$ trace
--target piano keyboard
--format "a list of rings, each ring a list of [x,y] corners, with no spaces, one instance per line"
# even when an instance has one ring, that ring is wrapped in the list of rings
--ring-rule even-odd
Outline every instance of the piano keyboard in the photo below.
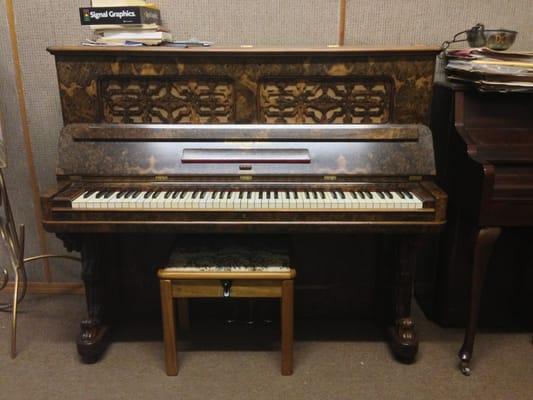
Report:
[[[291,209],[327,209],[340,208],[348,210],[373,209],[423,209],[423,203],[413,192],[403,191],[348,191],[344,190],[316,191],[221,191],[162,190],[156,191],[129,190],[117,191],[94,190],[85,192],[71,201],[72,208],[87,209],[167,209],[180,210],[185,209],[236,210],[244,210],[267,209],[273,211]]]

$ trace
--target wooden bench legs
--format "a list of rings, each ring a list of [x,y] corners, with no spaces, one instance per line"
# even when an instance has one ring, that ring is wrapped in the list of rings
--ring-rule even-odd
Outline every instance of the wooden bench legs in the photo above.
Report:
[[[281,372],[283,376],[292,375],[293,371],[293,323],[294,319],[293,314],[293,295],[294,289],[293,280],[284,280],[282,283],[281,308]]]
[[[173,376],[177,375],[178,371],[176,340],[175,312],[174,309],[174,300],[172,294],[172,284],[170,280],[160,280],[161,305],[162,309],[162,322],[163,326],[164,348],[166,372],[168,376]]]
[[[168,279],[160,279],[160,286],[163,330],[166,372],[168,376],[174,376],[178,374],[177,348],[176,345],[176,319],[174,306],[173,281]],[[278,292],[277,296],[281,298],[281,375],[292,375],[293,371],[293,308],[294,284],[292,279],[279,281]],[[180,330],[185,330],[189,329],[188,302],[187,298],[177,298],[178,318]],[[281,295],[279,293],[281,285]]]

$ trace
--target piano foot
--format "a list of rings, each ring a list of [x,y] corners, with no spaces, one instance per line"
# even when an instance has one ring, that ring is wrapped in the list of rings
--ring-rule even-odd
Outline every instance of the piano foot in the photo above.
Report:
[[[459,365],[459,369],[463,375],[468,376],[470,376],[471,372],[470,363],[471,358],[471,354],[469,354],[462,350],[459,354],[460,361]]]
[[[396,321],[394,326],[388,327],[389,341],[392,352],[397,360],[404,363],[409,364],[414,362],[418,351],[418,336],[416,332],[414,319],[410,318],[401,318]]]
[[[92,364],[97,362],[105,351],[110,343],[111,336],[111,332],[109,327],[105,325],[101,325],[97,320],[87,319],[81,321],[81,331],[77,341],[77,349],[83,363],[88,364]]]

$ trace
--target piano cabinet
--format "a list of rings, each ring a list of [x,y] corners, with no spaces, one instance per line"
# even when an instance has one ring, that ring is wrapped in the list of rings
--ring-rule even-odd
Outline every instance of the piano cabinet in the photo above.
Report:
[[[111,327],[125,310],[143,306],[142,292],[158,304],[156,270],[165,263],[173,241],[183,234],[205,239],[207,235],[284,235],[293,245],[293,257],[299,278],[296,283],[296,316],[351,316],[355,308],[384,316],[393,354],[405,363],[414,361],[419,344],[410,308],[415,260],[427,237],[438,233],[445,222],[446,195],[433,181],[435,170],[431,132],[427,129],[435,58],[439,49],[419,47],[391,49],[322,48],[316,49],[267,49],[90,48],[75,46],[48,48],[55,57],[64,125],[58,147],[57,189],[42,195],[43,225],[47,231],[56,233],[66,245],[81,252],[89,318],[83,320],[77,348],[84,362],[96,362],[110,342]],[[311,192],[329,191],[335,204],[350,195],[351,210],[260,210],[216,210],[187,212],[183,210],[86,210],[72,207],[73,197],[90,190],[104,191],[103,196],[119,196],[105,191],[121,188],[177,191],[180,185],[203,187],[207,184],[228,191],[246,188]],[[374,200],[370,194],[396,199],[390,208],[356,209]],[[404,209],[397,205],[413,194],[420,203],[421,209]],[[353,255],[354,249],[365,256]]]
[[[441,238],[441,247],[434,296],[428,302],[433,304],[434,317],[445,322],[456,318],[451,314],[467,309],[465,339],[459,354],[461,372],[469,374],[476,330],[482,298],[482,291],[489,264],[501,274],[518,276],[526,274],[526,270],[531,268],[531,251],[528,245],[517,248],[516,254],[511,254],[504,261],[500,255],[494,260],[491,255],[503,231],[510,233],[498,249],[499,254],[510,253],[504,248],[509,245],[508,237],[512,234],[518,242],[525,244],[524,238],[531,237],[533,219],[533,94],[517,94],[479,93],[469,87],[448,82],[445,77],[437,75],[434,91],[431,128],[434,134],[437,168],[437,182],[449,194],[448,224]],[[502,307],[512,297],[533,287],[532,283],[515,278],[503,278],[502,282],[514,280],[511,292],[500,285],[499,291],[493,293],[492,305],[495,310]],[[530,299],[529,303],[517,304],[530,312],[532,304]],[[484,302],[490,307],[491,301],[486,295]],[[510,309],[515,316],[519,311]],[[468,291],[471,299],[466,301]]]

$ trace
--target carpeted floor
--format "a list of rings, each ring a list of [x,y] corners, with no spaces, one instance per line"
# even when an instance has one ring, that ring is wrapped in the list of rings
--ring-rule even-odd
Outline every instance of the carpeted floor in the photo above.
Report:
[[[114,399],[330,399],[533,399],[533,348],[529,333],[481,333],[478,338],[472,376],[464,377],[458,372],[456,354],[461,341],[462,331],[439,328],[416,311],[419,331],[422,340],[418,360],[414,365],[403,365],[393,361],[385,342],[381,341],[381,331],[371,323],[321,322],[296,323],[295,372],[292,377],[280,377],[275,326],[249,326],[245,324],[197,323],[188,338],[179,341],[181,370],[177,377],[165,376],[160,331],[157,321],[122,326],[115,335],[115,341],[101,361],[93,365],[81,365],[77,357],[74,341],[80,317],[84,312],[84,302],[81,296],[33,296],[23,302],[19,326],[18,357],[14,360],[9,359],[9,314],[0,313],[0,399],[67,399],[71,400]]]

